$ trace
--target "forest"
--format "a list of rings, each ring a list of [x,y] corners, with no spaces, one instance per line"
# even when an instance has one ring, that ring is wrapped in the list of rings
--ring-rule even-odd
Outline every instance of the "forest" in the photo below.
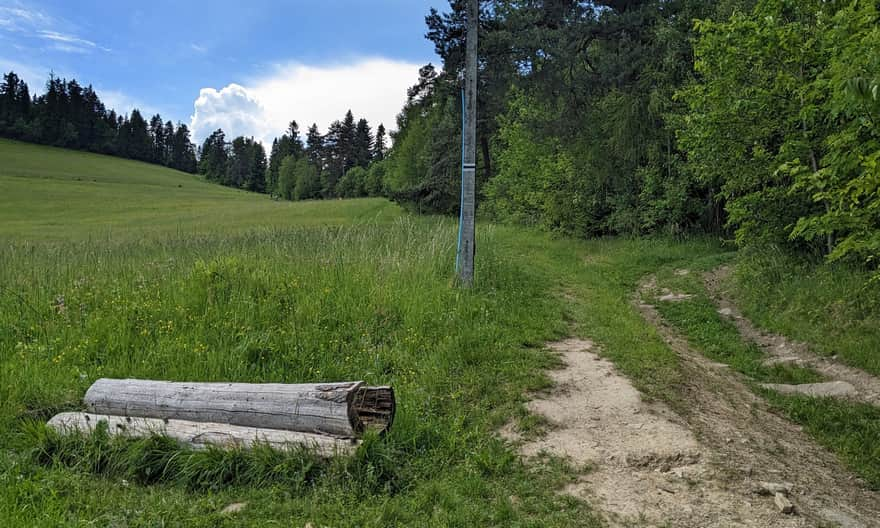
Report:
[[[880,24],[876,2],[852,0],[596,0],[497,0],[481,2],[478,120],[478,197],[482,216],[536,226],[578,237],[706,232],[728,235],[746,250],[774,247],[791,254],[847,261],[876,269],[880,246]],[[449,12],[430,11],[426,35],[442,59],[442,67],[424,66],[398,119],[393,148],[382,166],[387,194],[419,211],[453,213],[457,210],[460,154],[460,80],[464,57],[465,1],[451,0]]]
[[[304,141],[296,121],[292,121],[283,136],[274,139],[268,159],[263,145],[252,138],[238,137],[228,142],[222,129],[215,130],[204,142],[200,149],[199,172],[211,181],[256,192],[267,193],[277,198],[292,200],[378,196],[383,194],[382,174],[373,162],[382,160],[387,152],[387,140],[385,127],[381,123],[374,134],[366,119],[356,120],[350,109],[343,119],[332,122],[323,136],[315,123],[309,127]]]
[[[159,114],[154,115],[148,122],[136,108],[128,115],[119,115],[112,109],[107,109],[91,86],[84,87],[75,80],[68,81],[51,75],[46,84],[46,91],[42,95],[31,97],[28,85],[13,72],[7,72],[0,84],[0,137],[113,155],[162,165],[186,172],[196,172],[196,150],[190,139],[190,132],[186,124],[178,123],[176,127],[171,121],[163,121]]]

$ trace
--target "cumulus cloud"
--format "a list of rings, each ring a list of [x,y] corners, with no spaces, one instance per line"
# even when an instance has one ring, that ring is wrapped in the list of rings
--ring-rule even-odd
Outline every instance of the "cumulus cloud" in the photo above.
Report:
[[[200,143],[214,130],[221,127],[228,137],[252,136],[269,146],[273,138],[282,134],[291,120],[297,120],[302,131],[315,122],[323,133],[332,121],[342,118],[349,108],[357,118],[366,118],[374,128],[383,122],[388,129],[395,127],[395,118],[406,100],[406,89],[417,81],[419,64],[378,58],[358,60],[349,64],[315,66],[296,63],[276,66],[269,75],[239,84],[232,83],[221,89],[203,88],[194,104],[194,113],[191,119],[194,140]]]
[[[233,83],[218,91],[212,88],[203,88],[194,104],[195,111],[191,123],[195,139],[200,143],[213,131],[221,127],[230,137],[241,135],[263,138],[269,132],[271,128],[265,120],[266,110],[254,96],[244,87]]]

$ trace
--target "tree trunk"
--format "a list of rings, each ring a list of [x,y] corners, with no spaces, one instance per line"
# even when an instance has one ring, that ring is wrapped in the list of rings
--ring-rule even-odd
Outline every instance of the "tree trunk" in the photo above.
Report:
[[[265,445],[279,450],[308,449],[322,456],[331,456],[350,453],[356,449],[360,441],[292,431],[183,420],[103,415],[71,412],[58,414],[48,422],[48,426],[62,433],[92,433],[100,422],[106,422],[108,435],[138,437],[154,435],[164,435],[196,449],[205,449],[208,445],[226,448],[251,448],[257,445]]]
[[[196,383],[134,380],[100,379],[91,386],[84,398],[88,411],[97,414],[216,423],[248,427],[265,428],[351,438],[360,435],[366,427],[383,432],[391,426],[395,410],[394,394],[390,387],[367,387],[361,382],[302,384]]]

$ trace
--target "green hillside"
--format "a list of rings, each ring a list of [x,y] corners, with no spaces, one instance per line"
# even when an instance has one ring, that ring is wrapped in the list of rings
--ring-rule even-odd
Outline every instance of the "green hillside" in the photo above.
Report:
[[[295,225],[330,225],[372,220],[386,220],[398,216],[399,208],[382,199],[342,200],[332,207],[313,202],[297,203],[274,201],[266,196],[228,188],[206,182],[197,176],[150,164],[113,157],[0,139],[0,237],[20,240],[71,239],[160,235],[183,231],[188,233],[205,232],[217,229],[241,231],[258,227],[281,227]]]

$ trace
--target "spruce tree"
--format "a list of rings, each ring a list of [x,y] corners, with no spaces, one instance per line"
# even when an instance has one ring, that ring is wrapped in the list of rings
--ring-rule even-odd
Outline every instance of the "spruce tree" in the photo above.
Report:
[[[377,161],[383,160],[385,156],[387,147],[386,144],[386,131],[384,125],[380,123],[377,129],[375,139],[373,150],[373,159]]]
[[[354,156],[355,166],[367,168],[372,160],[373,154],[373,139],[370,127],[366,119],[360,119],[357,124],[354,142]]]

